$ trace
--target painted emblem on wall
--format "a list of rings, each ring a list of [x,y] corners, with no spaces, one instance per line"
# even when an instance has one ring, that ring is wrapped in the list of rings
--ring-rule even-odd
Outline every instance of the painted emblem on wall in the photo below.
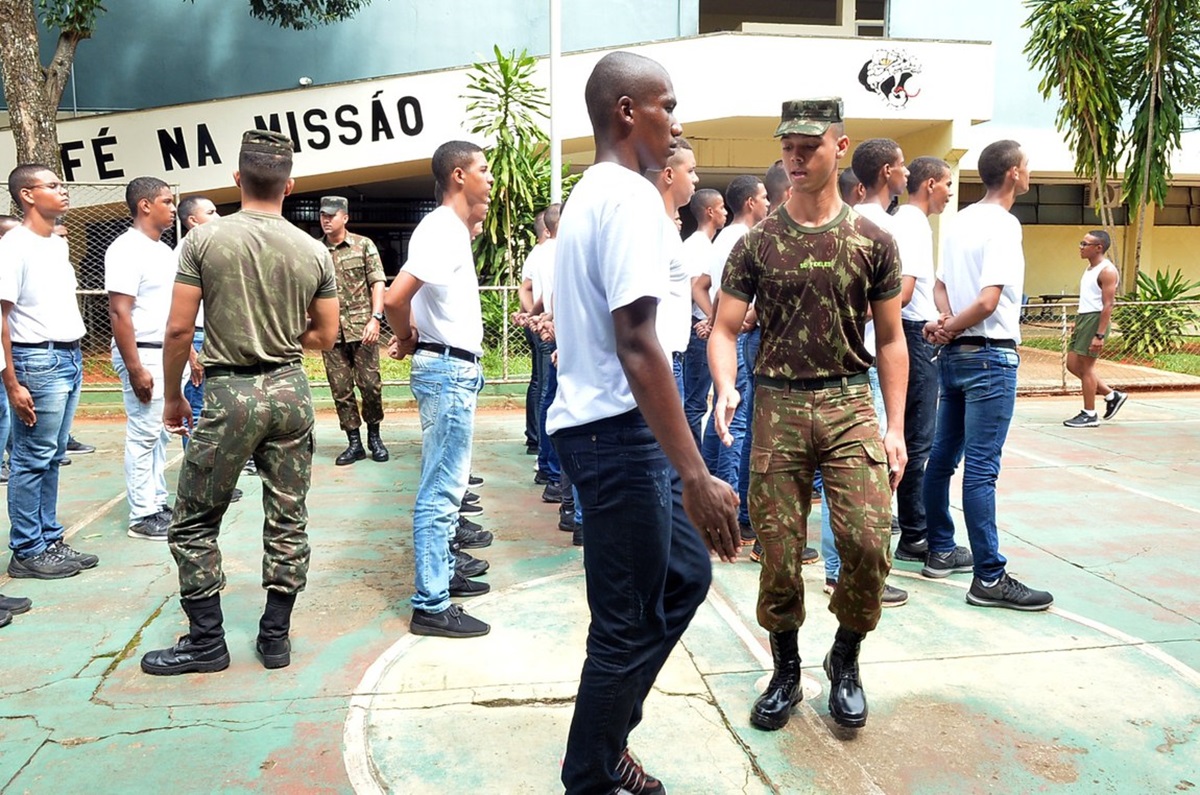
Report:
[[[905,107],[909,100],[919,95],[920,89],[912,84],[913,78],[922,72],[922,66],[916,58],[903,50],[897,48],[877,49],[868,61],[863,64],[859,74],[859,81],[869,93],[876,94],[891,107],[897,109]]]

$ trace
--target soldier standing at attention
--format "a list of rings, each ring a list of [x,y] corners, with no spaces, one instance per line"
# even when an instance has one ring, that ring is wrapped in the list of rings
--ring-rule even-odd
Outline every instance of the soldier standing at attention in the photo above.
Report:
[[[192,230],[183,241],[164,347],[165,392],[164,423],[171,433],[192,433],[179,480],[174,517],[167,538],[179,570],[181,604],[189,620],[189,631],[174,646],[147,652],[141,662],[143,672],[158,675],[221,671],[229,665],[220,599],[225,582],[217,536],[240,470],[252,453],[263,487],[263,585],[268,592],[255,648],[266,668],[279,668],[290,664],[290,618],[297,593],[305,587],[309,561],[306,498],[310,483],[314,419],[310,389],[301,365],[303,348],[328,350],[337,338],[339,312],[333,262],[327,251],[281,216],[283,198],[291,191],[292,141],[280,133],[257,130],[244,133],[235,179],[241,190],[241,211]],[[202,299],[208,321],[202,359],[205,369],[205,410],[197,427],[190,430],[191,407],[182,393],[181,380]]]
[[[844,204],[838,193],[837,164],[847,153],[840,97],[785,102],[776,135],[782,138],[782,161],[792,183],[788,201],[735,244],[728,261],[708,352],[718,397],[714,407],[718,433],[731,443],[729,426],[740,399],[735,383],[737,356],[733,346],[751,300],[755,300],[763,338],[757,362],[749,488],[750,518],[763,548],[757,619],[770,633],[775,675],[752,709],[751,724],[768,731],[783,727],[801,696],[797,632],[805,618],[801,562],[816,467],[820,467],[842,568],[841,580],[829,603],[840,624],[824,666],[831,683],[828,710],[838,725],[854,728],[866,725],[867,704],[857,669],[860,643],[879,621],[886,576],[890,569],[890,498],[905,466],[904,398],[907,381],[907,350],[900,319],[901,274],[896,246],[891,236]],[[873,361],[863,338],[869,309],[875,320],[879,370],[889,428],[881,440],[866,371]]]
[[[373,461],[386,462],[390,456],[380,437],[380,424],[383,418],[382,391],[377,344],[382,324],[385,275],[376,246],[370,239],[347,231],[348,199],[338,196],[327,196],[320,199],[320,220],[324,235],[323,241],[335,263],[340,313],[338,338],[332,349],[322,354],[341,429],[347,434],[349,445],[335,460],[336,465],[345,466],[366,458],[360,434],[361,421],[366,420],[368,431],[368,447]],[[356,384],[362,399],[361,419],[354,393]]]

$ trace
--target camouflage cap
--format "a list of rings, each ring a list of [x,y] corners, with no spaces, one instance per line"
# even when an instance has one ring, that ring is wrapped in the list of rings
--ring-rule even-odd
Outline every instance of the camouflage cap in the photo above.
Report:
[[[813,99],[785,101],[782,106],[781,120],[774,134],[776,138],[791,134],[804,135],[823,135],[831,124],[843,122],[843,105],[840,96]]]
[[[348,199],[340,196],[325,196],[320,198],[319,211],[333,216],[339,210],[348,213]]]
[[[241,150],[274,155],[286,155],[290,158],[294,150],[293,142],[289,137],[281,133],[269,130],[251,130],[244,132],[242,140]]]

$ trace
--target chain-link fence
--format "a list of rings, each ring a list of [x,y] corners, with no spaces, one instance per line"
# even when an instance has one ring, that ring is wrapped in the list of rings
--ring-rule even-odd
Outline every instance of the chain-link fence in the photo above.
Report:
[[[1112,315],[1112,322],[1096,366],[1096,374],[1111,386],[1121,388],[1165,388],[1200,387],[1200,302],[1152,302],[1116,301]],[[1026,392],[1070,392],[1079,390],[1079,380],[1068,371],[1067,360],[1077,312],[1075,303],[1027,303],[1022,309],[1021,367],[1018,373],[1019,390]]]

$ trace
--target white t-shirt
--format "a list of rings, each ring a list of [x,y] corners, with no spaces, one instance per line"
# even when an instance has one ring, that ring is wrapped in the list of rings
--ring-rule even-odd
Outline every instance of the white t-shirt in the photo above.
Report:
[[[547,415],[547,430],[551,433],[631,411],[637,406],[617,355],[612,312],[648,296],[661,301],[669,292],[668,264],[663,249],[663,206],[661,196],[650,182],[635,172],[608,161],[588,167],[564,207],[559,228],[555,275],[556,333],[558,348],[558,390]]]
[[[749,231],[749,227],[745,224],[739,222],[729,224],[717,235],[712,244],[712,255],[710,261],[709,272],[712,282],[709,292],[710,301],[714,301],[722,279],[728,257],[737,241],[743,237]]]
[[[1025,267],[1022,245],[1022,229],[1016,217],[999,205],[980,202],[958,212],[944,243],[942,262],[937,276],[946,286],[952,313],[958,313],[974,302],[984,287],[1001,286],[1002,290],[996,310],[981,322],[961,332],[965,336],[980,336],[992,339],[1010,339],[1020,343],[1019,317]]]
[[[136,342],[163,343],[178,264],[176,253],[160,240],[153,240],[137,229],[130,228],[111,243],[105,254],[105,290],[135,297],[131,315]]]
[[[544,247],[550,241],[545,241],[534,246],[525,259],[521,273],[522,282],[528,280],[532,282],[532,299],[535,304],[542,297],[541,274],[540,264],[543,260],[545,252]]]
[[[460,348],[482,356],[483,326],[478,284],[469,231],[464,223],[450,207],[442,205],[423,218],[411,235],[407,258],[402,270],[424,283],[412,299],[412,319],[420,333],[420,341]]]
[[[54,233],[44,238],[22,225],[9,231],[0,241],[0,299],[13,303],[9,318],[10,339],[15,342],[73,342],[83,337],[86,332],[76,298],[77,281],[75,271],[69,259],[69,250],[66,240]]]
[[[683,241],[680,257],[692,280],[709,273],[713,255],[713,243],[703,231],[698,230]],[[692,306],[692,319],[697,320],[706,319],[706,315],[693,301]]]
[[[538,295],[542,299],[544,312],[553,313],[554,300],[554,272],[557,243],[556,238],[550,238],[538,247],[543,252],[535,263],[536,271],[533,277],[535,300]]]
[[[902,205],[892,217],[892,232],[897,244],[901,259],[902,276],[916,278],[910,302],[902,308],[902,319],[911,321],[928,322],[938,319],[939,314],[933,296],[933,288],[935,280],[932,228],[925,213],[913,205]]]
[[[661,344],[668,354],[686,351],[690,339],[691,295],[691,276],[682,259],[683,243],[673,220],[663,215],[664,253],[669,265],[669,291],[658,307],[656,317],[656,329]]]
[[[860,215],[871,221],[889,234],[894,236],[894,218],[886,212],[885,208],[874,202],[856,204],[853,209]],[[876,353],[876,338],[873,320],[867,320],[864,327],[864,345],[873,358]],[[903,271],[903,251],[899,251],[901,258],[901,267]]]

